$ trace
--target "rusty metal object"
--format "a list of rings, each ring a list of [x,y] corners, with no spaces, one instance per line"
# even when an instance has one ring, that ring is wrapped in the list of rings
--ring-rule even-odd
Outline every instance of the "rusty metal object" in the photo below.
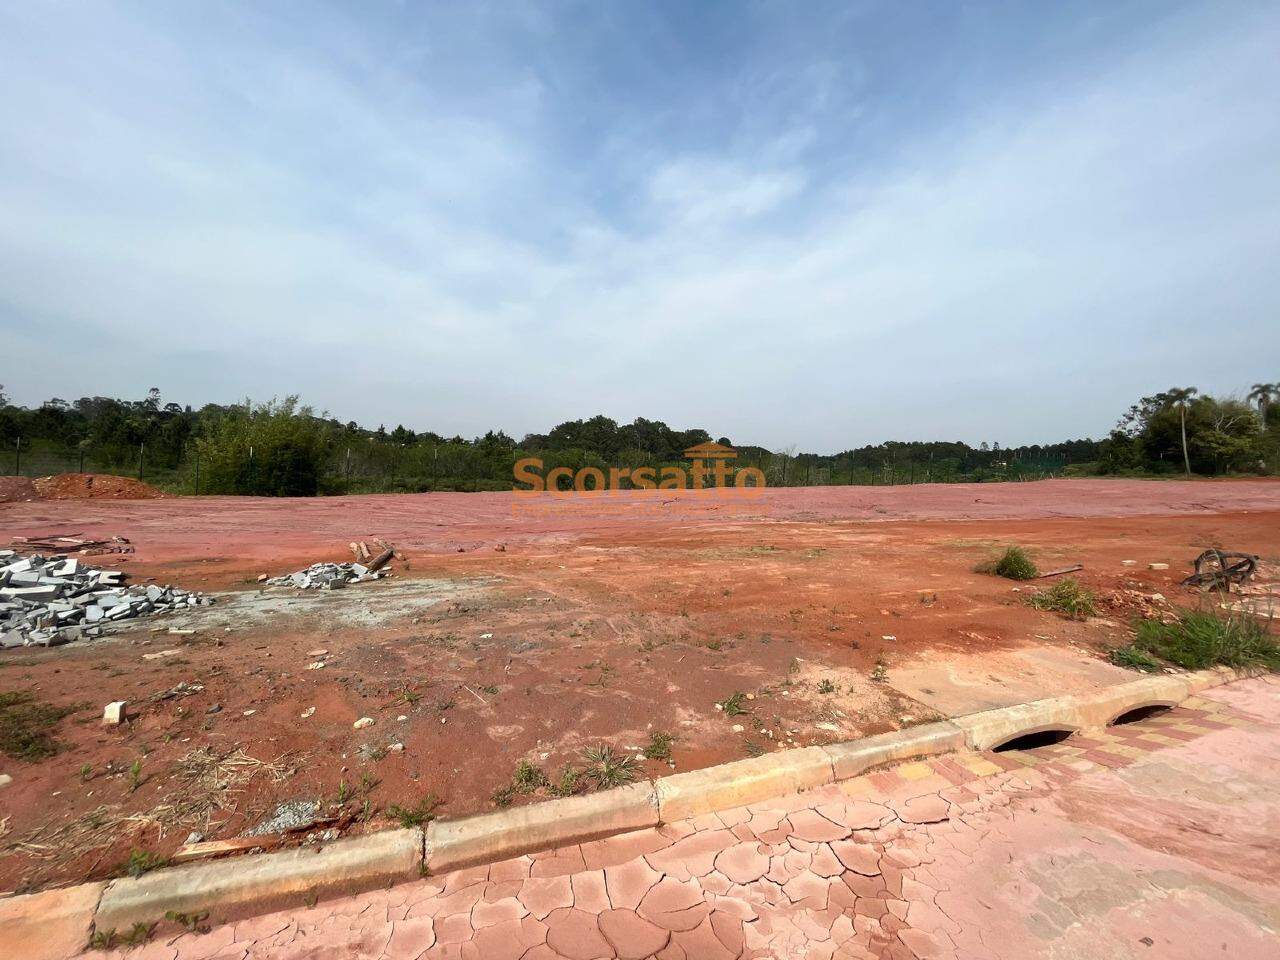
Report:
[[[1231,584],[1242,585],[1252,577],[1256,570],[1259,558],[1255,555],[1237,552],[1231,552],[1210,548],[1199,555],[1194,562],[1195,573],[1182,580],[1182,585],[1199,586],[1208,589],[1228,590]]]

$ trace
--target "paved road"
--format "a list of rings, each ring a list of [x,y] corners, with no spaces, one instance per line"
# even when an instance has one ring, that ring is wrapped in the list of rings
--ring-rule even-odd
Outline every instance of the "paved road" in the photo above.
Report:
[[[1218,688],[1165,715],[1026,753],[961,755],[908,764],[840,785],[699,819],[224,926],[206,933],[158,939],[127,956],[166,958],[459,958],[533,960],[660,957],[664,960],[717,960],[738,957],[815,958],[1143,958],[1147,960],[1280,958],[1280,682],[1259,679]]]

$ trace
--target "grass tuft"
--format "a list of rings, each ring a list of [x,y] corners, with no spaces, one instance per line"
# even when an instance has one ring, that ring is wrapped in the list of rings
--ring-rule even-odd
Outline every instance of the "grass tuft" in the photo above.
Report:
[[[1008,579],[1020,581],[1033,579],[1038,576],[1039,571],[1034,563],[1023,549],[1017,546],[1010,546],[998,559],[981,564],[976,568],[977,572],[997,575]]]
[[[394,819],[398,821],[401,827],[408,828],[420,827],[434,819],[438,809],[444,802],[434,794],[430,792],[413,807],[407,808],[394,804],[389,807],[387,812]]]
[[[1187,669],[1201,669],[1217,665],[1239,668],[1259,668],[1280,672],[1280,644],[1257,619],[1246,615],[1223,616],[1213,611],[1186,611],[1171,625],[1150,619],[1139,624],[1133,646],[1141,651]]]
[[[638,763],[634,757],[617,753],[609,746],[583,749],[582,755],[586,768],[582,775],[593,782],[598,789],[605,789],[631,783],[636,778]]]
[[[719,703],[723,713],[729,717],[734,717],[744,715],[748,712],[744,704],[746,700],[746,696],[743,692],[739,691],[734,693]]]
[[[655,730],[650,736],[650,740],[643,752],[646,758],[665,762],[671,760],[674,739],[671,734]]]
[[[1142,672],[1151,673],[1159,672],[1162,664],[1155,658],[1133,644],[1123,647],[1115,648],[1109,651],[1108,658],[1112,664]]]
[[[1082,621],[1096,614],[1095,599],[1091,591],[1085,588],[1074,578],[1066,578],[1047,590],[1038,592],[1029,599],[1029,603],[1035,608],[1059,613],[1071,620]]]

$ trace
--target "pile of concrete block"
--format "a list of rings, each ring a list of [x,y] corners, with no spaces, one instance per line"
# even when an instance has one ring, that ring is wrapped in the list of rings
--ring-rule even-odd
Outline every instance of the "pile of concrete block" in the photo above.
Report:
[[[273,586],[290,586],[300,589],[339,589],[349,584],[379,579],[385,575],[382,571],[374,571],[359,563],[342,563],[320,562],[300,571],[266,580],[265,584]]]
[[[58,556],[47,558],[38,554],[22,557],[12,550],[0,550],[0,648],[34,645],[51,646],[102,634],[108,624],[149,614],[213,604],[212,597],[167,586],[125,586],[126,573],[94,568],[79,559]]]

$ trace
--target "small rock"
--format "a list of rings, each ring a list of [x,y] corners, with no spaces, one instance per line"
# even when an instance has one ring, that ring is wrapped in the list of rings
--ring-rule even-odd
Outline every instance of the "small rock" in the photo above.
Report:
[[[398,722],[403,722],[408,720],[408,716],[403,714],[396,717]]]
[[[0,774],[0,788],[6,787],[11,783],[13,779],[11,775],[7,774]]]
[[[216,703],[209,706],[206,710],[206,714],[214,714],[219,713],[224,708],[219,704]]]
[[[263,582],[268,581],[269,577],[267,573],[260,573],[257,578],[257,582]]]
[[[316,709],[313,705],[305,710],[300,715],[303,720],[309,718],[315,714]]]
[[[376,722],[372,717],[362,717],[353,722],[353,729],[362,729],[371,726]]]
[[[1137,562],[1133,560],[1121,560],[1121,564],[1125,566],[1134,566]]]
[[[307,670],[316,670],[325,668],[326,662],[322,660],[317,660],[307,665]]]
[[[185,845],[190,845],[200,843],[204,841],[205,835],[198,831],[191,831],[185,841]]]
[[[257,711],[254,709],[247,709],[242,712],[242,715],[246,717],[254,715]]]
[[[883,635],[882,638],[883,641],[896,641],[896,635]]]
[[[318,648],[313,650],[308,651],[306,655],[309,657],[326,657],[329,651],[324,648]]]
[[[1150,597],[1151,600],[1155,602],[1164,602],[1166,598],[1160,593],[1153,593]]]
[[[736,733],[740,733],[744,732],[744,726],[740,724],[734,724],[731,728],[732,732]]]
[[[394,753],[403,752],[405,748],[403,743],[395,742],[388,745],[387,750]]]
[[[1155,571],[1160,570],[1166,570],[1169,568],[1169,564],[1165,563],[1150,563],[1148,566],[1150,571],[1151,570]]]
[[[108,725],[118,725],[124,721],[126,717],[127,701],[118,701],[107,704],[105,708],[102,723]]]

